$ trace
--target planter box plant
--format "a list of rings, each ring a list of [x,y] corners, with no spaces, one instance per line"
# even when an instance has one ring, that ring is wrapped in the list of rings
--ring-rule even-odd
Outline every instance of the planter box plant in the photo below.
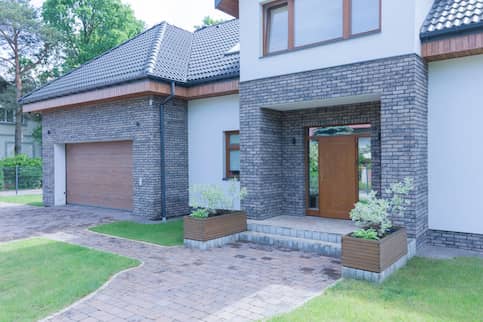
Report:
[[[184,217],[184,239],[187,240],[205,242],[233,235],[247,230],[247,217],[245,212],[238,210],[234,210],[236,200],[240,201],[245,197],[246,193],[245,189],[239,189],[238,181],[232,180],[230,184],[223,187],[215,185],[196,185],[190,188],[190,204],[194,207],[194,211],[188,216]]]
[[[392,232],[381,239],[377,240],[372,240],[353,237],[351,234],[342,237],[342,266],[378,273],[382,272],[407,254],[407,236],[405,228],[395,228]]]
[[[368,197],[359,201],[351,212],[351,218],[361,229],[342,237],[342,266],[352,268],[369,272],[382,273],[403,257],[407,255],[408,249],[407,233],[405,228],[397,227],[393,227],[391,220],[389,219],[391,214],[396,215],[401,215],[405,208],[409,203],[407,196],[413,188],[412,180],[406,178],[405,181],[400,183],[394,184],[385,192],[392,197],[389,200],[377,198],[375,192],[371,192]]]
[[[211,214],[204,218],[199,218],[191,216],[184,216],[184,239],[202,241],[207,241],[224,237],[239,233],[247,230],[247,217],[245,212],[239,211],[218,211],[214,214]]]

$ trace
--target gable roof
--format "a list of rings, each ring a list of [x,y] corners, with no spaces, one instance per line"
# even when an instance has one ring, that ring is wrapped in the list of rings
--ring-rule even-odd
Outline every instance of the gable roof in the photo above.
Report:
[[[421,30],[421,39],[427,39],[433,37],[464,31],[483,29],[483,0],[435,0],[429,14],[428,14]]]
[[[239,77],[239,52],[227,54],[229,50],[239,43],[239,25],[238,20],[231,20],[220,24],[200,29],[192,33],[164,22],[154,26],[133,38],[73,70],[65,75],[28,94],[21,99],[21,103],[25,104],[96,89],[147,78],[168,82],[174,81],[179,84],[188,87],[192,85],[218,80]]]

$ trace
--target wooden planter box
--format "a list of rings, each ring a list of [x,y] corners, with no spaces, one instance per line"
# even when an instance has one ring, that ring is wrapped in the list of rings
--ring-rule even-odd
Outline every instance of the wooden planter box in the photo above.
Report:
[[[408,245],[407,244],[407,233],[405,228],[398,228],[396,231],[380,240],[367,240],[359,238],[355,238],[349,235],[343,236],[342,241],[342,266],[368,271],[379,273],[383,271],[407,254]]]
[[[247,217],[245,212],[236,211],[221,215],[207,218],[194,218],[190,216],[184,216],[184,239],[200,241],[207,241],[239,233],[247,230]]]

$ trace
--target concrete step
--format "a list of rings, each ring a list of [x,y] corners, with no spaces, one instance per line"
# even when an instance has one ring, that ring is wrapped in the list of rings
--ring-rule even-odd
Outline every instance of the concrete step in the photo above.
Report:
[[[325,232],[319,231],[296,228],[291,228],[273,225],[269,225],[256,223],[248,223],[248,231],[270,235],[282,236],[289,237],[306,239],[311,240],[327,242],[331,243],[340,244],[342,238],[342,234]]]
[[[341,254],[341,244],[318,240],[294,237],[263,233],[251,231],[240,233],[239,238],[240,241],[250,242],[263,245],[267,245],[275,247],[300,251],[315,253],[325,256],[340,258]]]

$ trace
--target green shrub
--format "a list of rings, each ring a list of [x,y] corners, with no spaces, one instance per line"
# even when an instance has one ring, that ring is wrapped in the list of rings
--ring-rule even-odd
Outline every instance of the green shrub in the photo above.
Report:
[[[354,237],[359,238],[370,240],[379,240],[378,234],[376,230],[372,229],[366,229],[368,230],[362,229],[355,231],[353,234]]]
[[[16,177],[16,168],[18,165],[18,177],[19,189],[39,189],[42,185],[42,160],[39,158],[31,158],[26,155],[21,154],[13,157],[6,158],[0,161],[1,174],[0,175],[0,189],[15,189]]]
[[[196,209],[191,215],[192,217],[197,218],[208,218],[209,214],[208,210],[204,209]]]

